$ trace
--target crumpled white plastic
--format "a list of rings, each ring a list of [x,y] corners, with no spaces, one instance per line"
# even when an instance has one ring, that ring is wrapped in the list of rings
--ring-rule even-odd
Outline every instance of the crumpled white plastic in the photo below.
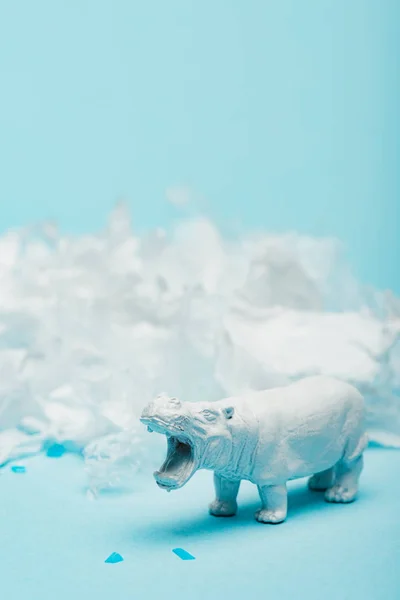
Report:
[[[121,480],[123,468],[133,474],[147,461],[153,461],[159,448],[137,421],[143,406],[155,395],[163,391],[186,400],[215,399],[248,389],[279,385],[311,373],[328,373],[355,383],[366,396],[372,437],[379,443],[400,446],[400,301],[391,293],[367,289],[354,279],[343,257],[343,250],[337,241],[290,234],[280,235],[256,234],[228,240],[206,219],[181,220],[170,233],[159,230],[140,236],[134,234],[126,207],[120,204],[112,214],[107,228],[96,235],[66,236],[49,224],[8,233],[0,237],[0,465],[38,451],[51,441],[84,455],[94,491]]]

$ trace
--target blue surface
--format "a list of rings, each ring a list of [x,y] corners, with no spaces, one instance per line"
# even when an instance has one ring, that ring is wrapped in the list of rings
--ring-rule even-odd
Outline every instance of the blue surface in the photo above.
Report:
[[[21,479],[5,469],[0,479],[0,571],[1,597],[5,600],[102,600],[135,598],[143,599],[240,600],[248,598],[327,600],[398,600],[400,587],[400,525],[398,500],[400,496],[400,452],[376,449],[367,451],[359,501],[351,505],[331,505],[324,502],[320,494],[308,492],[302,480],[291,485],[289,519],[280,526],[262,526],[252,519],[258,502],[256,489],[250,485],[244,485],[239,497],[240,509],[238,516],[232,519],[217,519],[207,515],[207,505],[212,497],[211,473],[199,472],[186,487],[175,493],[165,494],[156,487],[150,476],[144,479],[133,495],[106,494],[98,501],[89,501],[84,493],[85,477],[81,462],[69,455],[56,462],[45,457],[30,460],[26,475]],[[172,551],[176,547],[189,548],[196,561],[179,561]],[[117,569],[105,564],[104,559],[117,549],[124,559]]]
[[[0,1],[0,166],[0,229],[54,217],[67,232],[91,231],[102,226],[115,200],[122,196],[132,203],[135,228],[168,225],[177,213],[165,200],[167,187],[183,185],[193,189],[195,209],[211,214],[227,231],[256,227],[339,236],[347,245],[358,276],[375,285],[400,290],[397,258],[400,254],[400,238],[398,234],[400,177],[398,162],[400,140],[398,66],[400,31],[400,2],[368,0],[156,0],[151,2],[126,0],[20,0],[16,2]]]

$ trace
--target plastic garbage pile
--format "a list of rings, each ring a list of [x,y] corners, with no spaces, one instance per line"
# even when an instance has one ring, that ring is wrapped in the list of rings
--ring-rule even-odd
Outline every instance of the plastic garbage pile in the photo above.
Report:
[[[53,443],[84,456],[93,492],[107,485],[119,485],[127,471],[132,475],[157,455],[159,441],[149,440],[138,421],[142,406],[162,391],[186,400],[215,399],[252,389],[260,389],[283,384],[309,374],[328,373],[354,383],[366,395],[371,438],[383,445],[400,446],[400,301],[391,293],[368,289],[355,280],[348,267],[339,241],[296,235],[249,234],[227,240],[210,221],[203,219],[180,220],[171,231],[157,230],[142,236],[134,234],[128,210],[123,205],[116,207],[105,230],[95,235],[67,236],[49,224],[9,232],[0,237],[0,465],[40,452]]]

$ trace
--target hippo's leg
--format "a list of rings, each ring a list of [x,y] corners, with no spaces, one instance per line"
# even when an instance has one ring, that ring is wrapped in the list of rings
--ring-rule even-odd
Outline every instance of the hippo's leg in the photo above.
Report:
[[[315,474],[308,480],[308,486],[310,490],[315,491],[324,491],[333,486],[335,475],[335,471],[334,467],[326,470]]]
[[[262,506],[260,510],[256,512],[255,516],[256,520],[262,523],[266,523],[277,524],[282,522],[285,520],[287,513],[287,495],[286,484],[281,485],[267,486],[258,486],[260,497],[262,502]]]
[[[363,466],[363,457],[361,456],[351,461],[343,459],[336,465],[335,472],[335,484],[326,490],[325,495],[325,500],[329,502],[344,503],[352,502],[355,498],[358,490],[358,482]]]
[[[240,485],[240,481],[234,481],[224,478],[214,472],[214,483],[216,495],[216,499],[209,505],[209,511],[212,516],[225,517],[234,516],[237,511],[237,504],[236,500]]]

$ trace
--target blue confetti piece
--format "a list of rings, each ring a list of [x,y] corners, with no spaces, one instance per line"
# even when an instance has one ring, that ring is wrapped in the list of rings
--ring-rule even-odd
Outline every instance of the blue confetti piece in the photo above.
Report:
[[[26,468],[23,466],[21,466],[15,465],[11,467],[11,471],[15,473],[24,473],[26,472]]]
[[[181,548],[176,548],[172,550],[177,556],[183,560],[195,560],[195,557],[185,550]]]
[[[48,448],[46,453],[48,457],[54,458],[58,458],[63,456],[65,452],[65,449],[63,445],[56,443],[54,444],[53,444]]]
[[[105,563],[108,563],[113,564],[118,563],[124,561],[124,559],[119,553],[113,552],[105,561]]]

